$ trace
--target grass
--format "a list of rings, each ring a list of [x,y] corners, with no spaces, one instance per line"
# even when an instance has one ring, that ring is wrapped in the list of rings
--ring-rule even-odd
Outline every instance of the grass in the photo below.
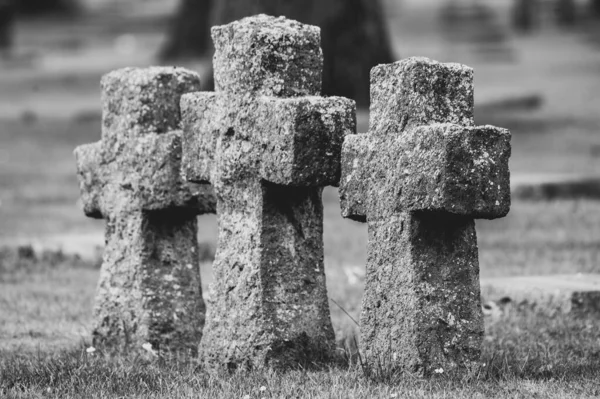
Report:
[[[68,398],[91,397],[138,397],[143,398],[190,397],[306,397],[310,398],[431,397],[473,398],[482,397],[593,397],[600,394],[600,320],[562,316],[544,318],[532,313],[509,313],[499,320],[487,320],[483,346],[482,369],[468,379],[454,380],[441,375],[429,381],[406,375],[387,376],[384,370],[375,370],[368,379],[359,363],[355,350],[357,327],[349,317],[358,319],[362,292],[362,277],[349,274],[344,260],[336,260],[329,253],[327,272],[332,320],[340,349],[346,355],[347,361],[321,370],[297,370],[282,374],[265,371],[227,375],[213,375],[204,371],[194,359],[181,359],[164,354],[159,357],[121,354],[87,353],[94,289],[98,275],[98,264],[56,252],[36,253],[28,247],[0,250],[0,397],[53,397]],[[517,203],[513,217],[495,223],[503,223],[499,230],[490,221],[479,225],[482,258],[502,259],[506,264],[521,258],[525,273],[530,248],[537,248],[556,267],[566,271],[572,257],[581,257],[583,267],[600,266],[590,260],[599,253],[592,245],[600,224],[589,215],[600,215],[600,204],[586,201],[563,201],[543,203]],[[362,237],[346,230],[344,235],[328,233],[325,238],[330,245],[349,244],[352,236],[357,246]],[[204,263],[202,269],[205,287],[210,279],[210,263]],[[572,248],[547,246],[554,241],[572,242]],[[585,246],[586,236],[588,257],[580,255]],[[484,274],[497,272],[486,268]]]
[[[21,247],[17,249],[0,249],[0,349],[18,352],[25,350],[31,351],[43,346],[46,350],[63,349],[89,336],[88,327],[91,314],[94,288],[98,277],[98,262],[85,262],[75,256],[69,256],[59,252],[47,251],[37,255],[31,247]]]
[[[482,368],[477,374],[462,380],[450,379],[441,374],[430,380],[425,380],[406,375],[389,378],[367,378],[359,365],[345,364],[321,370],[296,370],[281,374],[266,370],[229,374],[213,374],[205,372],[194,360],[163,357],[123,355],[116,357],[101,353],[87,354],[84,343],[78,348],[57,352],[0,352],[0,394],[7,398],[27,397],[94,398],[122,397],[157,398],[175,397],[190,398],[204,397],[243,398],[391,398],[395,397],[448,398],[536,397],[553,398],[576,397],[595,397],[600,394],[600,382],[596,379],[600,369],[600,352],[598,348],[600,321],[580,320],[568,318],[552,319],[540,319],[531,315],[520,314],[510,316],[501,323],[487,324]]]

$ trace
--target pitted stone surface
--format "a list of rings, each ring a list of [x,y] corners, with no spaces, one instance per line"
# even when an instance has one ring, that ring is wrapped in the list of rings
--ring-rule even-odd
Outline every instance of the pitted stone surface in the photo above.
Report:
[[[476,127],[473,121],[473,89],[471,69],[457,64],[442,64],[423,58],[411,58],[398,62],[373,68],[371,76],[372,95],[370,133],[347,136],[343,144],[340,195],[343,216],[368,223],[369,237],[366,283],[361,316],[361,341],[366,362],[374,367],[383,364],[392,368],[428,375],[440,368],[448,372],[462,372],[474,366],[479,358],[483,327],[480,300],[478,257],[474,218],[496,218],[506,216],[510,206],[508,159],[510,155],[510,135],[508,131],[490,126]]]
[[[201,293],[197,245],[197,214],[215,211],[214,195],[208,186],[189,184],[180,177],[181,147],[179,100],[183,93],[199,90],[200,84],[198,75],[183,69],[154,67],[145,69],[128,68],[106,74],[102,79],[103,121],[101,142],[79,146],[75,151],[81,195],[84,211],[90,217],[106,219],[106,243],[95,308],[94,344],[121,347],[131,344],[138,349],[145,343],[151,343],[155,349],[183,350],[195,353],[201,336],[205,309]]]
[[[103,120],[102,139],[107,145],[111,139],[123,143],[130,138],[158,133],[163,133],[179,129],[180,121],[179,98],[186,93],[200,90],[200,83],[196,74],[182,68],[157,67],[147,68],[126,68],[114,71],[103,76],[101,80]]]
[[[212,36],[215,47],[214,63],[215,87],[217,92],[224,92],[236,95],[249,92],[259,95],[283,97],[294,97],[320,94],[323,57],[320,45],[320,28],[281,17],[276,18],[265,15],[260,15],[212,28]]]
[[[218,246],[214,263],[214,281],[210,288],[210,299],[200,355],[209,367],[285,367],[325,360],[331,356],[335,345],[327,298],[323,260],[323,213],[321,196],[323,186],[337,184],[340,176],[340,154],[344,136],[355,132],[355,103],[340,97],[318,98],[322,65],[318,28],[283,19],[260,15],[212,29],[216,51],[214,59],[217,92],[186,94],[181,101],[184,135],[182,171],[189,181],[210,183],[215,187],[219,230]]]

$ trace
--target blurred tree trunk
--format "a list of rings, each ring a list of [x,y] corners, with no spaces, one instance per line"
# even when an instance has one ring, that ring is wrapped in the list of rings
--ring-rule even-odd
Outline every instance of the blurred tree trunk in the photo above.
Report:
[[[13,45],[14,28],[15,18],[15,4],[13,0],[0,0],[0,55],[9,55]]]
[[[181,0],[177,15],[172,20],[170,30],[166,44],[160,51],[159,57],[164,60],[178,59],[205,55],[212,47],[212,43],[210,37],[210,28],[211,26],[210,15],[212,8],[213,0]]]
[[[513,5],[512,16],[513,26],[518,32],[525,33],[531,32],[537,24],[537,21],[539,9],[536,0],[515,0]]]
[[[574,0],[557,0],[556,7],[556,19],[557,23],[561,26],[568,27],[575,25],[576,21],[576,6]]]
[[[600,18],[600,0],[590,0],[590,9],[593,16],[597,18]]]
[[[380,1],[378,0],[219,0],[214,0],[213,9],[210,15],[210,25],[221,25],[244,17],[261,13],[277,16],[282,15],[301,22],[321,27],[322,46],[324,55],[323,92],[327,95],[339,95],[355,99],[361,105],[367,105],[369,101],[369,91],[370,69],[377,64],[388,63],[394,61]],[[195,0],[183,0],[174,24],[184,25],[186,18],[193,21],[188,24],[199,32],[205,32],[204,17],[185,10],[185,4]],[[197,49],[196,55],[205,55],[201,43],[189,43],[186,48]],[[177,38],[171,37],[170,41],[177,42],[187,37]],[[191,54],[169,53],[173,57]]]
[[[29,15],[37,15],[59,13],[71,13],[77,10],[76,0],[15,0],[17,11],[22,14]]]

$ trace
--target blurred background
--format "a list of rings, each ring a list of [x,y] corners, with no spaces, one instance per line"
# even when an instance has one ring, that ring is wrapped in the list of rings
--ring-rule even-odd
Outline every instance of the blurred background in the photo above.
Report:
[[[600,0],[104,0],[0,0],[0,245],[30,244],[43,247],[53,246],[95,257],[103,243],[103,222],[85,218],[80,208],[72,151],[76,145],[100,139],[100,77],[111,70],[126,66],[181,65],[201,73],[205,89],[211,89],[211,44],[208,27],[259,12],[286,16],[321,26],[325,57],[324,92],[355,98],[359,105],[359,131],[367,131],[369,70],[374,65],[416,55],[467,64],[475,69],[476,122],[510,128],[513,134],[512,178],[515,202],[510,217],[501,221],[479,223],[483,275],[550,272],[556,270],[591,271],[598,267],[598,243],[594,241],[598,187],[600,175]],[[326,247],[332,263],[365,265],[366,226],[340,219],[336,189],[326,189]],[[200,240],[214,246],[217,232],[214,216],[202,217]],[[532,253],[515,258],[511,240],[528,233]],[[555,243],[558,252],[543,252]],[[554,202],[566,196],[570,201]]]
[[[482,277],[519,275],[600,273],[600,25],[600,0],[109,0],[0,0],[0,336],[8,347],[68,346],[89,336],[93,298],[103,244],[104,222],[85,218],[81,208],[72,150],[78,145],[99,140],[101,122],[99,82],[102,75],[116,68],[157,64],[185,66],[201,74],[206,91],[212,87],[210,26],[260,12],[282,15],[320,26],[325,57],[323,92],[357,99],[359,132],[367,131],[369,74],[370,67],[411,56],[426,56],[440,61],[465,63],[475,69],[475,117],[477,124],[492,124],[512,130],[511,176],[513,199],[510,215],[497,221],[476,221]],[[339,337],[356,327],[344,313],[358,317],[366,262],[367,225],[341,219],[337,189],[328,187],[324,192],[325,258],[329,295],[344,307],[344,312],[332,304],[332,318]],[[201,266],[204,290],[211,279],[211,263],[217,237],[215,216],[200,216]],[[73,252],[87,260],[88,268],[52,269],[70,261]],[[34,264],[43,272],[30,272]]]

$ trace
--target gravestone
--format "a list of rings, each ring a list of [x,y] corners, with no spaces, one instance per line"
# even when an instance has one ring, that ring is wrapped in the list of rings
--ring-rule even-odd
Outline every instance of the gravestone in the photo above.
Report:
[[[456,51],[465,46],[483,59],[496,61],[513,59],[513,51],[508,39],[507,31],[498,20],[498,16],[493,7],[482,2],[466,2],[445,1],[439,9],[439,19],[442,37],[446,41],[445,46],[455,59]]]
[[[189,184],[180,177],[181,141],[179,101],[182,94],[198,90],[201,84],[197,74],[183,69],[154,67],[145,69],[128,68],[112,72],[104,76],[101,83],[103,110],[101,141],[81,146],[75,150],[82,200],[86,216],[106,219],[105,248],[95,307],[94,344],[120,348],[129,345],[139,349],[143,343],[150,343],[154,349],[183,350],[195,353],[201,336],[205,309],[202,297],[198,260],[197,215],[215,211],[215,199],[209,187]]]
[[[215,47],[214,66],[216,91],[184,95],[181,102],[184,125],[183,172],[189,181],[211,183],[215,188],[219,231],[218,246],[213,266],[214,281],[210,288],[207,319],[199,354],[210,368],[267,367],[281,368],[328,359],[335,345],[327,298],[323,259],[323,223],[322,188],[339,182],[341,147],[344,135],[355,132],[355,105],[353,101],[338,97],[319,98],[323,61],[318,28],[291,20],[260,15],[211,29]]]
[[[559,314],[569,314],[579,317],[600,317],[600,275],[588,274],[574,274],[567,275],[525,276],[488,278],[481,281],[482,291],[483,296],[486,300],[497,301],[502,298],[509,298],[513,308],[517,310],[524,310],[533,311],[542,315],[553,317]]]
[[[539,17],[539,11],[538,0],[513,0],[512,17],[512,22],[515,30],[522,33],[529,33],[537,26]]]
[[[593,175],[555,174],[544,173],[542,174],[521,174],[513,178],[511,182],[512,188],[511,190],[513,199],[521,199],[539,201],[566,199],[600,199],[600,178]]]
[[[599,18],[600,16],[600,0],[589,0],[589,6],[590,12],[592,17]]]
[[[557,0],[555,7],[555,13],[556,21],[559,26],[567,27],[571,27],[575,25],[577,21],[577,8],[576,4],[574,0]]]
[[[460,64],[441,64],[425,58],[410,58],[396,63],[377,66],[371,71],[371,101],[369,134],[348,135],[343,143],[340,188],[342,216],[368,223],[369,239],[366,278],[361,317],[361,342],[364,360],[369,366],[428,375],[435,370],[461,373],[477,364],[483,334],[483,322],[480,304],[478,255],[474,218],[498,218],[506,215],[510,205],[508,160],[510,153],[510,135],[508,131],[490,126],[475,127],[473,117],[473,70]]]

